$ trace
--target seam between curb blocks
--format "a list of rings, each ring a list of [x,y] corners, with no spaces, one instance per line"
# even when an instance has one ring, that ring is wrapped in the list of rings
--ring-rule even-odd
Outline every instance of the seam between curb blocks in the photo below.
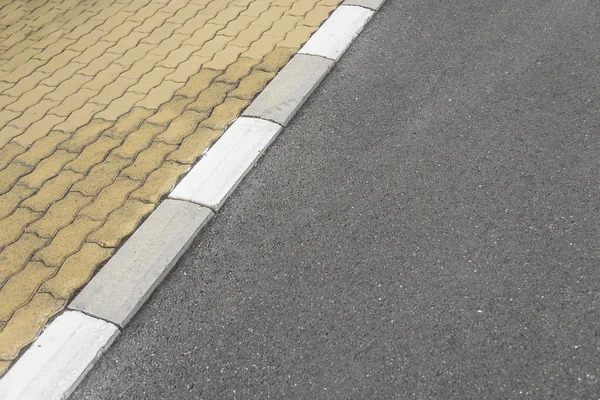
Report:
[[[188,204],[207,209],[210,215],[199,222],[180,250],[167,261],[165,270],[151,285],[147,293],[138,298],[134,310],[123,323],[96,315],[91,311],[75,306],[82,293],[76,296],[63,311],[56,316],[44,329],[36,342],[48,331],[50,326],[57,323],[63,315],[76,312],[80,313],[86,317],[115,327],[116,331],[112,338],[99,348],[85,368],[77,372],[77,378],[69,387],[65,388],[59,398],[66,399],[82,380],[98,359],[107,349],[147,299],[189,247],[193,240],[204,228],[207,223],[218,211],[220,207],[232,193],[243,178],[257,163],[267,149],[281,132],[316,88],[335,65],[348,46],[345,47],[337,57],[331,58],[318,54],[307,53],[302,51],[323,28],[326,23],[331,20],[336,11],[346,9],[359,9],[370,12],[356,33],[352,35],[352,29],[348,30],[351,36],[348,40],[348,45],[354,41],[371,18],[386,0],[346,0],[340,5],[311,37],[308,41],[275,77],[274,80],[283,73],[292,60],[300,55],[306,55],[331,62],[328,68],[311,85],[299,101],[298,105],[290,110],[284,123],[271,119],[266,116],[246,115],[244,111],[200,159],[159,205],[150,215],[146,221],[151,221],[152,215],[156,214],[159,206],[167,201],[181,203],[181,208]],[[241,173],[228,191],[216,205],[206,204],[188,198],[172,197],[172,194],[192,172],[210,153],[221,140],[234,126],[240,119],[251,119],[265,122],[278,126],[277,131],[262,147],[257,155]],[[30,346],[0,380],[0,386],[11,378],[11,373],[22,358],[34,347]],[[273,81],[264,88],[256,99],[249,105],[247,109],[257,102],[261,95],[273,87]],[[125,246],[124,244],[112,257],[109,261],[116,258]],[[86,286],[90,286],[95,280],[99,279],[97,274]],[[144,225],[143,223],[133,234],[137,233]],[[375,9],[368,5],[375,3]],[[54,386],[57,382],[47,382]],[[31,382],[22,382],[26,384]]]

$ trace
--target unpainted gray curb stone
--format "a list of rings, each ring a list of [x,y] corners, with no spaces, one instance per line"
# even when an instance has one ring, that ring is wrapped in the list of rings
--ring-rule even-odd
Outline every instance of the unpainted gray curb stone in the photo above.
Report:
[[[304,54],[297,54],[276,76],[244,112],[242,116],[255,117],[273,121],[285,127],[307,98],[320,83],[324,77],[334,65],[333,61],[322,57]]]
[[[109,321],[119,326],[124,327],[170,270],[189,246],[192,240],[200,230],[212,217],[213,213],[210,209],[188,202],[170,199],[163,201],[160,205],[100,271],[70,303],[69,308]]]
[[[359,6],[371,9],[371,10],[378,11],[383,4],[386,0],[345,0],[343,4],[341,5],[354,6]]]

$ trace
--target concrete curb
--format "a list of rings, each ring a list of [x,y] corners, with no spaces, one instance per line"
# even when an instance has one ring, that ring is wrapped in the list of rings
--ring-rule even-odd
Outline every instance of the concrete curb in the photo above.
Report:
[[[111,343],[144,303],[189,246],[194,238],[207,223],[254,165],[266,149],[289,122],[385,0],[346,0],[317,31],[299,52],[280,72],[185,177],[99,272],[73,300],[66,311],[49,324],[34,343],[0,381],[0,391],[3,399],[53,400],[67,398]]]

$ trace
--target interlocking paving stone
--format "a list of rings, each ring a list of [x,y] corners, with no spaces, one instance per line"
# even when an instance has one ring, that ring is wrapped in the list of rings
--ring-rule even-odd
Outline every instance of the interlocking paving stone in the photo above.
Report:
[[[343,0],[192,0],[115,2],[60,0],[40,4],[24,0],[0,0],[0,303],[0,376],[43,329],[45,322],[59,312],[117,250],[120,246],[160,203],[179,180],[273,78]],[[140,276],[130,275],[131,285]]]

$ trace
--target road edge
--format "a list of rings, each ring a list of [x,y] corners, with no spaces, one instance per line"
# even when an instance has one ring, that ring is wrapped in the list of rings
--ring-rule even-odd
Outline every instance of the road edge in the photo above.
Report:
[[[41,334],[0,380],[0,392],[5,400],[17,400],[25,397],[29,400],[67,399],[99,358],[108,348],[184,253],[192,241],[218,210],[289,122],[386,0],[345,0],[329,17],[304,45],[196,164],[100,271],[56,318],[44,328]],[[142,277],[138,282],[122,278],[126,275]],[[161,233],[166,231],[175,232],[167,237]]]

